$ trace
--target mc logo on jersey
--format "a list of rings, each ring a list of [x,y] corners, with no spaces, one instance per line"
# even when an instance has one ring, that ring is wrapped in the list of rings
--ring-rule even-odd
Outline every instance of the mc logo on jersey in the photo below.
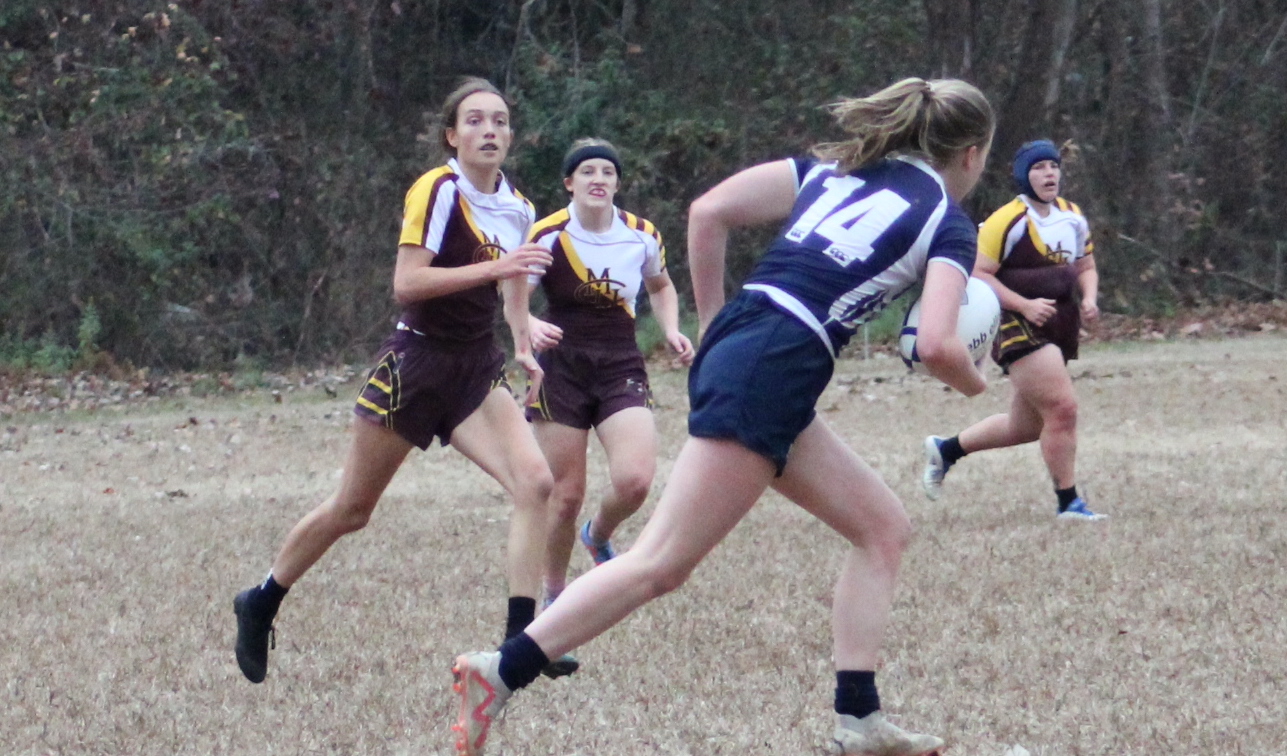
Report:
[[[1047,247],[1044,257],[1048,260],[1057,264],[1061,264],[1070,260],[1070,255],[1062,246],[1062,240],[1058,240],[1053,247]]]
[[[581,304],[602,308],[609,308],[622,305],[624,301],[618,291],[626,285],[622,282],[614,280],[610,277],[610,268],[605,267],[601,275],[596,275],[593,270],[587,269],[588,279],[578,286],[574,293],[574,300]]]
[[[498,242],[500,238],[496,237],[482,243],[474,250],[473,259],[474,263],[488,262],[497,260],[506,251]]]

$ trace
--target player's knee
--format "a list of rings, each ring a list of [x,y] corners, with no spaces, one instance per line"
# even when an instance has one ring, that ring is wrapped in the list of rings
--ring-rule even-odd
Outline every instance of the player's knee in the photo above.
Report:
[[[900,506],[887,508],[879,517],[868,520],[868,525],[857,537],[849,539],[853,545],[866,551],[875,558],[883,562],[896,565],[909,545],[914,535],[914,528],[908,516]]]
[[[891,541],[900,556],[908,547],[916,534],[916,528],[905,514],[900,520],[898,526],[892,534]]]
[[[687,570],[664,569],[651,574],[648,586],[648,593],[651,600],[675,591],[685,583],[691,573]]]
[[[652,478],[651,474],[646,471],[632,471],[614,475],[612,482],[614,492],[616,497],[621,503],[637,507],[642,504],[649,494]]]
[[[1070,396],[1061,398],[1051,403],[1043,415],[1045,427],[1065,430],[1075,428],[1077,420],[1078,409],[1075,397]]]
[[[674,591],[683,585],[691,574],[693,566],[674,561],[658,559],[647,559],[644,564],[642,571],[646,585],[649,600],[654,599]]]
[[[333,530],[338,535],[343,535],[355,532],[364,528],[369,523],[376,501],[356,500],[349,502],[336,502],[331,506],[328,518]]]
[[[566,523],[576,519],[582,507],[585,489],[583,485],[577,486],[570,486],[556,485],[550,497],[551,516],[555,522]]]
[[[555,488],[553,477],[548,465],[542,457],[516,466],[512,483],[514,494],[519,506],[549,507],[548,503]]]
[[[891,513],[882,524],[882,531],[877,538],[878,548],[887,559],[901,559],[902,554],[906,550],[914,536],[914,527],[906,513],[900,510],[896,513]]]

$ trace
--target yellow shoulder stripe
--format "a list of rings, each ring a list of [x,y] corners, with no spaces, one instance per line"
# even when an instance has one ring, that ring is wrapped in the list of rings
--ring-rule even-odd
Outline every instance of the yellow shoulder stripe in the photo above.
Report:
[[[1027,207],[1021,199],[1016,198],[1010,202],[1004,205],[987,218],[980,228],[978,243],[978,253],[990,259],[999,264],[1003,257],[1005,240],[1010,230],[1016,222],[1025,217]]]
[[[634,214],[627,211],[621,211],[621,216],[626,225],[631,229],[641,231],[653,237],[660,245],[664,247],[660,234],[655,225],[651,222]]]
[[[399,244],[424,246],[432,205],[436,202],[436,192],[445,181],[455,179],[455,174],[449,166],[441,166],[423,174],[411,187],[405,195],[403,221]]]
[[[561,230],[570,222],[570,214],[566,207],[536,222],[531,229],[528,235],[528,241],[532,241],[552,231]]]

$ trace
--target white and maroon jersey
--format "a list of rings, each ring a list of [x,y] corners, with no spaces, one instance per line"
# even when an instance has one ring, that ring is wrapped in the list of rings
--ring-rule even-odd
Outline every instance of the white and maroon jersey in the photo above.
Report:
[[[555,261],[543,275],[529,278],[533,284],[540,282],[548,302],[547,320],[563,329],[563,343],[578,345],[613,343],[634,344],[635,304],[646,279],[660,275],[666,268],[666,251],[661,235],[652,223],[631,213],[614,208],[613,224],[606,232],[596,233],[586,230],[578,220],[573,207],[569,206],[537,222],[528,238],[551,251]]]
[[[433,169],[419,178],[406,194],[402,227],[399,245],[421,246],[433,253],[432,267],[460,267],[495,259],[522,244],[535,218],[534,206],[501,175],[495,192],[487,194],[474,187],[460,169],[456,159],[450,159],[447,165]],[[409,304],[403,309],[401,321],[409,328],[435,339],[454,342],[471,342],[491,337],[499,301],[498,288],[488,284]]]
[[[981,225],[979,236],[979,254],[989,258],[1003,267],[1037,267],[1068,264],[1093,253],[1089,224],[1077,205],[1059,196],[1050,204],[1048,214],[1044,217],[1034,210],[1030,200],[1020,195],[996,211]]]

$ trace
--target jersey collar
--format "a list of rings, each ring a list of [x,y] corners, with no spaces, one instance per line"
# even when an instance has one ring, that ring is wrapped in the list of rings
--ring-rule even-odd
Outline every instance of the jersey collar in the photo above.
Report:
[[[911,155],[899,155],[895,159],[911,165],[919,169],[933,179],[939,186],[945,196],[949,196],[947,190],[944,180],[938,172],[924,160],[918,157]]]
[[[580,223],[574,204],[570,203],[567,208],[569,219],[568,227],[570,232],[574,232],[578,236],[594,238],[607,238],[620,230],[624,225],[621,219],[620,211],[614,204],[612,208],[612,222],[608,229],[602,232],[591,232]]]
[[[470,182],[466,174],[462,171],[456,158],[449,158],[448,166],[456,176],[456,183],[459,191],[466,196],[470,203],[476,206],[502,210],[520,208],[524,207],[524,203],[513,190],[503,172],[499,174],[497,189],[494,193],[485,193],[481,191]]]

